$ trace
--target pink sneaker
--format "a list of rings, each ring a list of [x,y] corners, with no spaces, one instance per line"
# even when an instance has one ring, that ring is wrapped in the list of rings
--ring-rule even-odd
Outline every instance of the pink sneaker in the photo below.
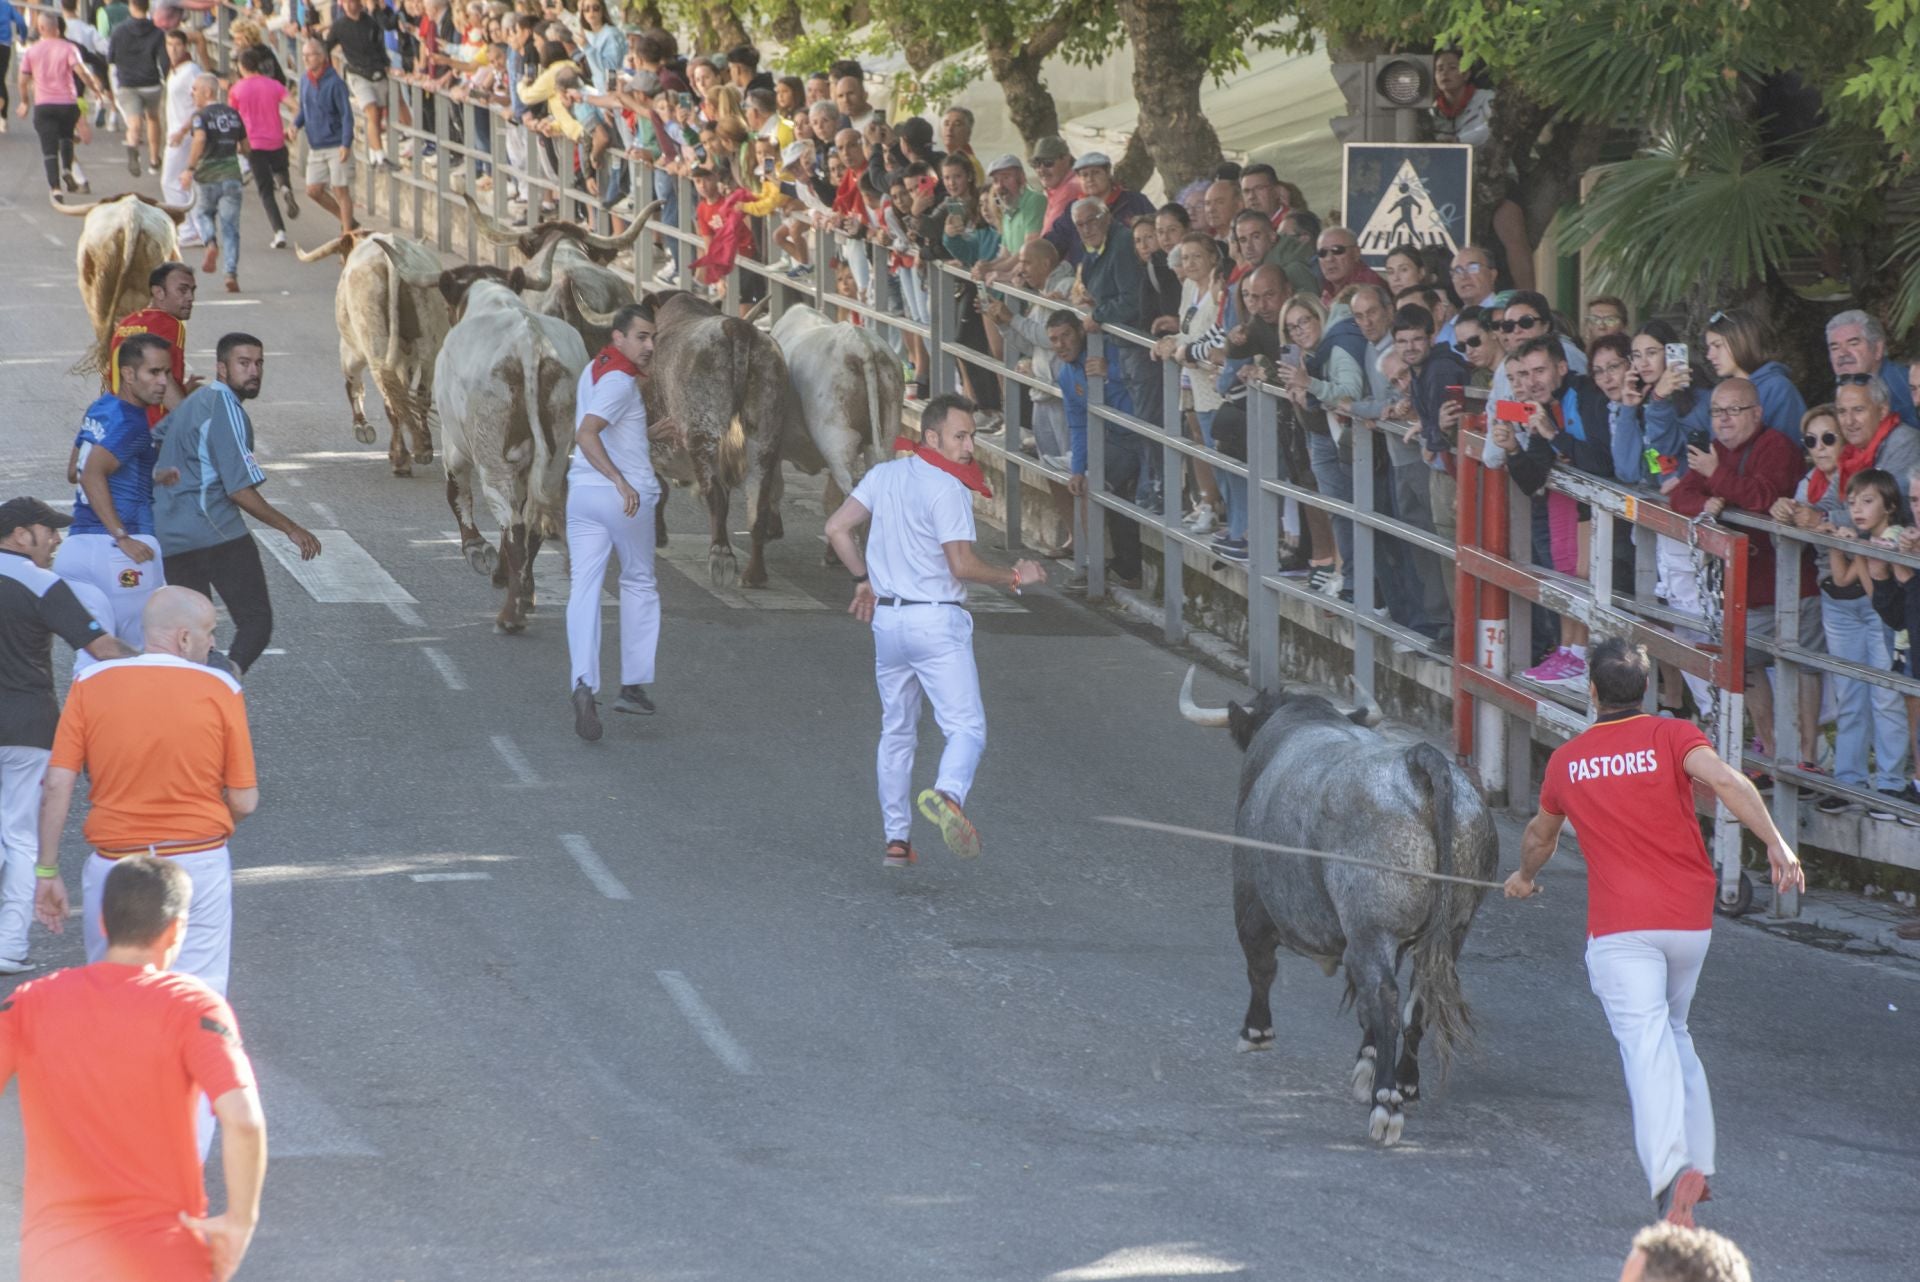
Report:
[[[1553,651],[1539,663],[1522,674],[1526,679],[1545,684],[1552,684],[1562,679],[1568,670],[1567,665],[1575,659],[1564,647]]]
[[[1564,662],[1561,672],[1554,680],[1555,684],[1578,691],[1584,691],[1588,681],[1588,666],[1583,658],[1563,650]]]

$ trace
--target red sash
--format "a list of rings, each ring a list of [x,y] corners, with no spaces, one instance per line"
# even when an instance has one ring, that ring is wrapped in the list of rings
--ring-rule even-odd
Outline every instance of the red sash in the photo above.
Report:
[[[591,381],[595,386],[606,373],[618,371],[628,374],[637,380],[641,379],[641,371],[613,345],[609,342],[595,357],[591,365]]]
[[[914,441],[903,435],[896,438],[893,444],[894,454],[911,453],[935,468],[957,479],[968,489],[990,499],[993,495],[984,478],[983,470],[977,462],[960,464],[948,459],[932,448]]]

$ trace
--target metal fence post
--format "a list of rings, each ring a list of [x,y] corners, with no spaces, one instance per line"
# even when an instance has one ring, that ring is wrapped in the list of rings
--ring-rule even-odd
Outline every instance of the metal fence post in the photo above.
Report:
[[[1798,545],[1776,540],[1775,645],[1782,647],[1799,644],[1801,612],[1805,604],[1800,595],[1802,561]],[[1776,761],[1799,762],[1799,709],[1801,682],[1807,676],[1800,664],[1784,656],[1776,658],[1777,685],[1775,690],[1774,731]],[[1773,822],[1796,850],[1799,842],[1800,788],[1791,775],[1775,770],[1771,807]],[[1776,892],[1767,913],[1775,920],[1799,916],[1798,892]]]
[[[452,110],[458,110],[459,104],[430,90],[422,90],[435,98],[435,118],[434,137],[435,145],[433,194],[434,202],[434,244],[443,252],[451,250],[451,234],[448,218],[449,170],[457,161],[450,149],[452,133]],[[422,193],[416,189],[416,205]]]
[[[1351,625],[1354,655],[1353,665],[1355,685],[1370,698],[1374,696],[1375,678],[1375,632],[1360,621],[1373,619],[1379,546],[1376,532],[1370,524],[1360,520],[1352,520],[1355,566],[1349,567],[1348,586],[1352,592],[1354,616]],[[1372,432],[1350,421],[1348,430],[1352,444],[1352,468],[1354,487],[1351,512],[1372,515],[1377,511],[1374,463],[1376,445]]]
[[[1081,539],[1086,549],[1087,594],[1091,600],[1106,596],[1106,563],[1107,555],[1104,510],[1094,496],[1104,490],[1106,421],[1098,416],[1097,409],[1104,408],[1104,377],[1096,378],[1089,372],[1086,377],[1086,496],[1079,501],[1087,512]],[[1103,335],[1097,332],[1088,336],[1082,362],[1089,366],[1097,359],[1104,360],[1106,343]]]
[[[231,71],[230,50],[230,34],[231,12],[225,5],[218,5],[215,10],[215,35],[216,41],[215,54],[216,72],[222,79],[229,77]]]
[[[1184,546],[1174,530],[1180,516],[1185,456],[1166,439],[1156,441],[1149,438],[1146,445],[1160,451],[1162,464],[1161,513],[1163,637],[1171,644],[1181,643],[1186,635],[1184,616]],[[1176,361],[1159,361],[1162,382],[1160,428],[1166,438],[1185,434],[1180,392],[1180,367]]]
[[[924,266],[930,299],[928,353],[930,368],[928,379],[929,396],[936,396],[949,391],[957,385],[957,362],[947,348],[957,337],[958,328],[954,292],[936,263]],[[910,266],[908,270],[922,270]]]
[[[1277,401],[1260,386],[1248,390],[1246,401],[1246,452],[1248,511],[1247,537],[1249,541],[1247,607],[1249,615],[1249,674],[1255,690],[1277,690],[1280,679],[1279,650],[1279,594],[1269,585],[1279,572],[1278,551],[1282,498],[1267,489],[1267,482],[1280,479]]]

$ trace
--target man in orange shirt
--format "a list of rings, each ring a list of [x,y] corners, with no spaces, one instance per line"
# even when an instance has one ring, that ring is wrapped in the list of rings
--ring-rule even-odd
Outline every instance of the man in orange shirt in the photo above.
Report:
[[[119,862],[107,878],[100,903],[108,945],[103,959],[20,986],[0,1001],[0,1088],[17,1074],[26,1150],[20,1259],[22,1282],[224,1282],[235,1273],[255,1231],[266,1164],[266,1130],[254,1077],[228,1003],[191,976],[168,972],[187,933],[194,885],[176,861],[137,855]],[[194,1139],[195,1100],[208,1096],[222,1125],[227,1211],[211,1218]]]
[[[103,957],[107,944],[98,920],[103,885],[117,858],[143,853],[167,857],[193,876],[194,899],[178,967],[225,996],[230,966],[231,886],[228,840],[237,820],[253,812],[259,798],[245,704],[239,684],[226,673],[204,665],[212,643],[216,614],[205,595],[173,585],[155,592],[145,608],[146,654],[92,665],[74,678],[55,738],[42,798],[36,917],[57,934],[63,929],[70,901],[58,867],[59,841],[69,813],[75,780],[83,769],[90,777],[90,808],[82,830],[92,850],[82,870],[83,924],[89,961]]]

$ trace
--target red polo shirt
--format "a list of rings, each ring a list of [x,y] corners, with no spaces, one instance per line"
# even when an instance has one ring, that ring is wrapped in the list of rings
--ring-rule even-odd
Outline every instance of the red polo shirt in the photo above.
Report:
[[[158,308],[147,308],[128,315],[116,325],[110,340],[108,378],[108,390],[117,393],[120,389],[118,351],[125,340],[138,334],[151,334],[166,340],[171,346],[171,370],[174,380],[184,388],[186,377],[184,359],[185,323]],[[147,411],[149,427],[156,425],[168,412],[163,405],[149,407]]]

